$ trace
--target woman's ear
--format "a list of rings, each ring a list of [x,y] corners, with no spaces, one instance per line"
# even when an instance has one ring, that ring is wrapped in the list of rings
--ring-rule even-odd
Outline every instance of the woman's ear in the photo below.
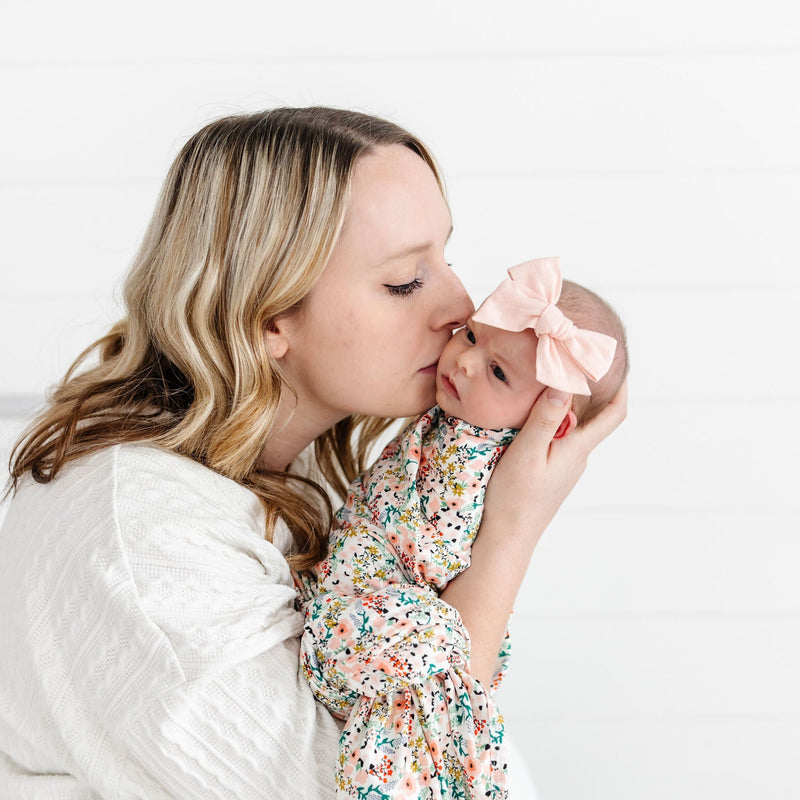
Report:
[[[577,418],[574,412],[571,409],[562,421],[553,438],[556,439],[560,439],[566,437],[577,425]]]
[[[289,348],[289,342],[286,328],[285,319],[279,317],[265,324],[264,329],[264,334],[267,347],[271,355],[274,359],[279,360],[285,355]]]

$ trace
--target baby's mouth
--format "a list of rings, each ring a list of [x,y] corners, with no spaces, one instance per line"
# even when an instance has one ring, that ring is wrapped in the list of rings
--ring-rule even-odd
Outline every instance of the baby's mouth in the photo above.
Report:
[[[458,391],[455,385],[449,377],[445,375],[443,378],[443,383],[447,391],[451,394],[458,400],[460,400],[460,396]]]

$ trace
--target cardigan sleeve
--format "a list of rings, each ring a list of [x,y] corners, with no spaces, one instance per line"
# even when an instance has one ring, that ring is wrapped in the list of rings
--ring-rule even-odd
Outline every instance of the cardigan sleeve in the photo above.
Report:
[[[303,617],[294,608],[296,593],[284,555],[263,537],[263,513],[254,494],[192,461],[151,447],[126,445],[109,449],[73,466],[49,485],[25,485],[11,503],[0,544],[0,600],[4,646],[0,661],[0,788],[6,779],[14,796],[35,796],[45,781],[69,783],[75,797],[163,800],[263,800],[273,798],[332,800],[339,723],[315,700],[299,669],[299,638]]]
[[[202,496],[180,498],[160,486],[151,496],[140,490],[148,472],[140,461],[135,465],[136,480],[121,474],[117,496],[118,525],[142,609],[163,634],[184,679],[152,697],[131,722],[125,734],[130,753],[128,778],[140,773],[153,775],[178,798],[200,798],[331,797],[339,727],[325,710],[315,703],[299,667],[299,640],[304,618],[295,608],[296,592],[286,560],[277,548],[263,538],[264,520],[260,503],[252,493],[212,473]],[[182,466],[195,472],[193,462]]]

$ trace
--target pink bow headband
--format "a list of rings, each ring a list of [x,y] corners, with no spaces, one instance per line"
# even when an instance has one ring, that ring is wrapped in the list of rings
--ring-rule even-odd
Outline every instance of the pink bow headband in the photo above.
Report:
[[[558,257],[535,259],[508,269],[509,276],[487,297],[473,316],[474,321],[501,329],[516,332],[531,328],[538,337],[536,360],[536,378],[544,385],[574,394],[591,395],[586,376],[595,382],[607,373],[612,363],[617,343],[613,337],[597,332],[579,329],[563,313],[556,305],[562,291],[562,280]]]

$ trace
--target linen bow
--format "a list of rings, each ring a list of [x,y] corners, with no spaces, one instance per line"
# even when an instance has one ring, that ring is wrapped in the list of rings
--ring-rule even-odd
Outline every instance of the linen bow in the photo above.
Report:
[[[590,395],[591,391],[585,377],[597,382],[610,369],[617,344],[615,338],[598,332],[580,329],[571,322],[556,305],[562,291],[562,280],[558,257],[549,257],[525,262],[509,269],[509,276],[483,302],[473,316],[473,320],[489,326],[515,332],[531,328],[538,337],[536,360],[536,378],[544,385],[574,394]]]

